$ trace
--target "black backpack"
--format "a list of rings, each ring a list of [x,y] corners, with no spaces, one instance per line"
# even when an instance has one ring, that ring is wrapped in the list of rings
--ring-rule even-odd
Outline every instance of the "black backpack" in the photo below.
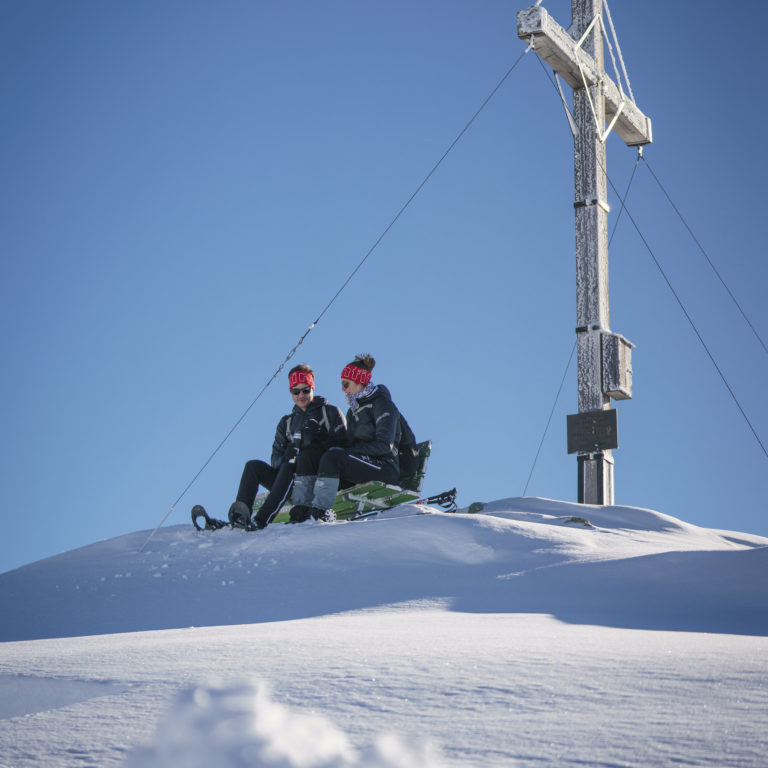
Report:
[[[401,434],[398,446],[400,473],[401,478],[413,475],[418,470],[418,450],[416,447],[416,439],[414,434],[408,423],[401,413],[399,413],[400,430]]]

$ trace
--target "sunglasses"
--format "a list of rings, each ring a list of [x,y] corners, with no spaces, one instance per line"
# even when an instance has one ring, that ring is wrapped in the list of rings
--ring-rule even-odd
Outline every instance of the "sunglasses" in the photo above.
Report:
[[[348,389],[348,388],[352,382],[348,380],[342,380],[341,385],[344,390]]]
[[[293,388],[289,391],[291,391],[292,395],[297,396],[301,394],[308,394],[312,391],[310,386],[302,388]]]

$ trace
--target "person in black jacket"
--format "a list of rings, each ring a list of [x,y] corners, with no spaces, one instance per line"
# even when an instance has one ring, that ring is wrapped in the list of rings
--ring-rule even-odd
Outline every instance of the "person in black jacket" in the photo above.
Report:
[[[330,404],[324,397],[314,395],[314,372],[310,366],[303,364],[294,367],[289,373],[289,385],[294,404],[293,411],[281,418],[276,429],[270,464],[260,460],[250,460],[244,466],[236,500],[230,508],[229,518],[247,527],[252,526],[251,518],[254,501],[260,485],[271,491],[257,513],[255,523],[256,529],[262,529],[270,523],[291,494],[297,465],[307,472],[317,474],[321,457],[330,447],[345,445],[346,422],[339,408]]]
[[[302,522],[310,517],[317,519],[331,519],[329,513],[339,488],[376,480],[396,485],[400,477],[399,450],[402,435],[401,417],[385,385],[375,385],[371,380],[371,373],[376,361],[369,355],[361,355],[342,369],[341,382],[348,403],[346,447],[330,447],[321,458],[316,476],[305,483],[305,475],[297,468],[297,485],[302,489],[299,495],[294,492],[293,500],[296,505],[291,510],[291,522]]]

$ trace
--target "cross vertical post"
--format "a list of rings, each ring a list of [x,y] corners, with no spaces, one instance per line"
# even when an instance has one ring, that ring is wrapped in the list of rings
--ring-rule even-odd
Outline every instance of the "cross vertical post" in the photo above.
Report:
[[[606,158],[606,121],[629,146],[640,146],[652,141],[650,119],[641,113],[632,100],[605,74],[603,50],[603,0],[571,0],[572,26],[568,33],[558,25],[539,4],[518,12],[518,35],[570,85],[573,91],[574,163],[574,199],[577,303],[576,324],[578,363],[578,414],[568,417],[568,452],[577,454],[579,503],[609,505],[614,503],[614,462],[612,450],[618,447],[616,413],[611,407],[610,400],[631,398],[631,343],[610,331],[608,263],[608,217]]]
[[[598,79],[589,89],[582,87],[573,90],[573,115],[576,131],[574,138],[574,193],[577,301],[576,331],[577,335],[578,413],[601,411],[610,408],[610,399],[602,390],[602,333],[609,328],[609,291],[608,268],[606,150],[599,128],[605,124],[605,112],[600,75],[604,70],[603,43],[600,25],[591,23],[602,11],[602,0],[572,0],[572,35],[578,40],[590,29],[581,47],[594,61]],[[614,499],[613,457],[611,449],[592,452],[581,451],[577,457],[579,502],[594,504],[612,504]]]

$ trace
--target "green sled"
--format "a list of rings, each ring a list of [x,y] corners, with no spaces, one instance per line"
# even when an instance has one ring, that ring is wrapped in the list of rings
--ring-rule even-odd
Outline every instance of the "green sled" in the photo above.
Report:
[[[418,452],[418,465],[415,473],[401,479],[402,485],[390,485],[375,480],[340,490],[332,507],[337,520],[355,519],[369,513],[418,500],[422,489],[429,457],[431,453],[431,441],[425,441],[415,445]],[[272,521],[272,523],[288,523],[290,518],[290,501]],[[260,508],[268,494],[262,493],[257,496],[254,505],[254,512]]]

